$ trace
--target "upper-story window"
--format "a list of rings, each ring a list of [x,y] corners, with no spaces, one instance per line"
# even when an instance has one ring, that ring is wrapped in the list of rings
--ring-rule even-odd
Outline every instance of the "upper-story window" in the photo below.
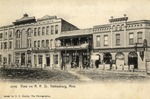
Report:
[[[31,47],[31,39],[27,39],[27,47]]]
[[[7,32],[5,32],[4,35],[4,39],[7,39]]]
[[[42,27],[42,35],[46,34],[45,33],[45,27]]]
[[[12,49],[12,41],[9,41],[9,49]]]
[[[116,34],[116,45],[120,45],[120,34]]]
[[[12,38],[12,31],[9,31],[9,38]]]
[[[46,40],[46,47],[49,47],[49,40]]]
[[[54,26],[51,26],[51,34],[54,34]]]
[[[10,63],[12,59],[12,55],[10,54],[8,54],[8,62]]]
[[[0,64],[2,61],[2,55],[0,55]]]
[[[45,44],[43,43],[45,43],[43,39],[41,43],[41,44],[43,48]]]
[[[37,28],[34,28],[34,36],[38,35],[37,34]]]
[[[0,34],[0,39],[4,38],[3,37],[3,34],[1,32]]]
[[[40,47],[40,40],[38,40],[38,47]]]
[[[129,45],[133,45],[134,43],[134,34],[133,33],[129,33]]]
[[[4,42],[4,49],[7,49],[7,42]]]
[[[50,42],[50,47],[54,46],[53,45],[53,39],[51,39]]]
[[[55,34],[58,34],[58,25],[56,25],[55,28]]]
[[[16,47],[16,48],[20,48],[20,40],[16,40],[16,45],[15,43]]]
[[[117,25],[117,30],[120,30],[121,29],[119,25]]]
[[[16,33],[16,38],[20,38],[20,31],[18,29]]]
[[[40,27],[38,27],[38,36],[40,36]]]
[[[30,29],[28,29],[27,32],[27,36],[30,37],[31,37],[32,30]]]
[[[121,25],[121,30],[124,30],[124,24]]]
[[[36,41],[34,41],[34,46],[36,49]]]
[[[104,35],[104,46],[108,46],[108,35]]]
[[[142,36],[142,32],[138,32],[137,35],[137,43],[143,43],[142,38],[143,40]]]
[[[3,49],[3,42],[1,42],[1,49]]]
[[[99,47],[100,47],[100,35],[97,35],[96,38],[96,46]]]
[[[46,35],[50,34],[49,33],[49,26],[47,26],[46,29]]]

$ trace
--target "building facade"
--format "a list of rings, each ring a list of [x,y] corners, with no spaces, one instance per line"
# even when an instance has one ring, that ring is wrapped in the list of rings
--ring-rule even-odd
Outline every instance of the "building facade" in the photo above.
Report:
[[[134,65],[134,69],[145,69],[145,59],[144,54],[146,54],[145,51],[145,46],[149,46],[150,42],[150,29],[149,24],[150,26],[150,21],[148,20],[130,21],[128,23],[128,17],[125,15],[124,17],[118,18],[112,18],[109,20],[110,24],[94,26],[93,29],[93,53],[97,53],[100,57],[100,60],[108,64],[110,63],[110,60],[115,60],[117,66],[117,63],[119,68],[121,65],[125,65],[129,67],[130,65]],[[148,43],[145,45],[144,47],[144,43]]]
[[[35,17],[30,17],[26,14],[25,13],[21,19],[17,19],[14,23],[13,21],[13,25],[9,26],[1,27],[0,32],[1,40],[0,44],[1,44],[0,56],[0,60],[2,64],[10,65],[8,64],[11,63],[18,67],[27,67],[27,66],[40,68],[54,66],[59,66],[60,64],[60,52],[56,51],[56,47],[59,46],[59,40],[56,41],[55,38],[59,36],[61,32],[71,30],[75,30],[79,29],[75,26],[66,21],[61,18],[57,18],[57,16],[49,16],[47,15],[43,17],[36,20]]]
[[[83,67],[83,68],[92,66],[93,67],[97,59],[101,63],[110,64],[113,59],[118,67],[134,65],[134,69],[145,69],[145,61],[149,55],[150,37],[150,20],[128,21],[128,17],[125,15],[119,18],[113,18],[109,19],[110,24],[99,25],[93,26],[93,28],[82,29],[78,29],[77,27],[66,21],[61,18],[57,18],[57,16],[49,16],[47,15],[41,18],[37,19],[34,17],[30,17],[25,13],[22,18],[17,20],[11,25],[0,27],[0,63],[3,65],[13,66],[22,67],[27,67],[29,66],[34,68],[55,67],[66,66],[66,68]]]

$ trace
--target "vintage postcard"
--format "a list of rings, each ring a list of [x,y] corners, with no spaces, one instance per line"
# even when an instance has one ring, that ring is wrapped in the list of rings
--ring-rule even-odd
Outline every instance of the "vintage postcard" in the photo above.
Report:
[[[150,0],[0,0],[0,79],[0,99],[150,99],[149,90],[150,92],[150,12]]]

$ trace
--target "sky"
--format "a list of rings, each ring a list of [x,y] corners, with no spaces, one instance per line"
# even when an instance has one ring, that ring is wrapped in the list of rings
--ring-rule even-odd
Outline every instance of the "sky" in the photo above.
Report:
[[[90,28],[96,25],[107,24],[110,22],[108,21],[112,15],[114,18],[123,17],[124,13],[125,14],[129,17],[128,21],[141,20],[145,19],[150,20],[150,0],[0,0],[0,26],[10,25],[13,22],[17,19],[23,18],[23,14],[27,13],[30,16],[34,16],[37,18],[35,19],[40,18],[46,15],[50,15],[51,16],[55,15],[59,18],[62,18],[71,23],[82,29],[85,28]]]

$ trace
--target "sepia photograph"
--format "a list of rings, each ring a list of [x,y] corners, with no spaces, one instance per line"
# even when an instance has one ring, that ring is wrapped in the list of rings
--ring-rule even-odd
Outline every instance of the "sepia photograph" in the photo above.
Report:
[[[77,99],[149,99],[150,97],[149,93],[150,89],[150,49],[150,1],[148,0],[12,0],[0,0],[0,79],[0,99]]]

